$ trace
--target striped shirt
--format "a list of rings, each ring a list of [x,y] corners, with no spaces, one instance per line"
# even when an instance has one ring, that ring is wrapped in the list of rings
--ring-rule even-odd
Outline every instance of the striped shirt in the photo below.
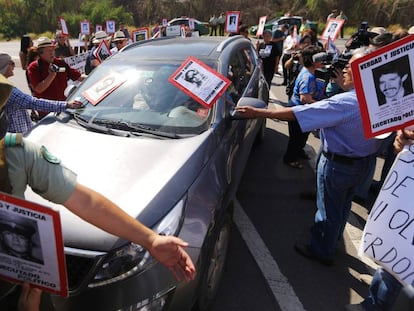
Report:
[[[66,101],[58,101],[42,99],[33,97],[24,93],[15,87],[14,87],[8,100],[5,107],[5,111],[7,115],[8,119],[8,132],[28,134],[33,128],[33,124],[30,118],[29,113],[26,109],[32,109],[47,112],[61,112],[65,110],[67,105]]]

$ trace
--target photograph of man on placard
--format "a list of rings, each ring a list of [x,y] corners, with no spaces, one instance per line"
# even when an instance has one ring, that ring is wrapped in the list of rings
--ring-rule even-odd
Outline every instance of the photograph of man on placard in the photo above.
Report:
[[[410,64],[408,55],[401,57],[382,66],[380,66],[372,70],[375,83],[376,92],[378,100],[378,105],[381,106],[387,104],[398,103],[403,97],[413,93],[413,88],[411,76]]]
[[[226,24],[225,31],[228,33],[237,33],[238,31],[239,22],[240,16],[240,12],[238,11],[229,11],[227,12],[226,13]]]
[[[37,233],[37,224],[35,220],[33,220],[17,216],[1,215],[0,224],[0,253],[15,257],[16,258],[30,261],[39,264],[43,264],[41,249]],[[37,253],[35,250],[36,247]]]

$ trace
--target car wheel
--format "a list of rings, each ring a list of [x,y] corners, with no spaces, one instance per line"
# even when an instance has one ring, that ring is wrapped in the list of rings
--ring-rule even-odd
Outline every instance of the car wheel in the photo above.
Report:
[[[194,309],[200,311],[206,311],[210,309],[212,304],[213,303],[223,274],[225,262],[227,255],[231,229],[230,222],[230,216],[226,216],[226,218],[220,229],[211,252],[204,274],[201,280],[200,290],[197,303]]]

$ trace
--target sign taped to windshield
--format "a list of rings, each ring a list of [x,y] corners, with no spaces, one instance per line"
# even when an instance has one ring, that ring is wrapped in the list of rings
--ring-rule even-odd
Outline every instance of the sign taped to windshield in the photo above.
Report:
[[[214,70],[199,60],[193,57],[189,57],[184,62],[168,79],[174,85],[187,94],[199,103],[207,108],[211,108],[217,100],[225,91],[231,83],[230,80],[218,72]]]
[[[88,99],[91,104],[96,105],[99,103],[116,89],[126,81],[126,77],[114,72],[110,74],[105,76],[82,93],[83,96]]]

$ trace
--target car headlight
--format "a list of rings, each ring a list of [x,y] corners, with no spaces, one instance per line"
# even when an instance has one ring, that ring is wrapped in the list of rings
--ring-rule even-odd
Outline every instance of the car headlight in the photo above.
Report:
[[[139,245],[134,243],[129,243],[121,247],[112,251],[103,257],[98,271],[95,275],[94,280],[87,286],[91,288],[102,286],[122,280],[142,270],[150,264],[153,260],[148,251]],[[174,235],[178,233],[183,221],[183,214],[186,198],[182,198],[161,221],[153,227],[153,230],[158,233],[164,235]]]

